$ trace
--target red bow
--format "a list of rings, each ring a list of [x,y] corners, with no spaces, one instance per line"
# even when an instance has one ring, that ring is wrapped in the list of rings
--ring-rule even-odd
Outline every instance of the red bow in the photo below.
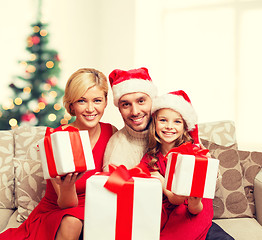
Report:
[[[197,146],[197,145],[191,143],[191,142],[187,142],[177,147],[173,148],[167,153],[165,157],[170,153],[177,153],[193,155],[205,155],[210,151],[207,149],[202,149]]]
[[[134,181],[133,177],[151,178],[150,173],[145,164],[141,163],[135,167],[129,170],[123,165],[117,166],[113,165],[109,165],[109,173],[104,173],[107,175],[109,174],[109,177],[107,181],[104,186],[106,188],[110,191],[117,194],[117,204],[116,223],[116,227],[115,240],[132,240],[132,229],[133,211],[134,189]]]

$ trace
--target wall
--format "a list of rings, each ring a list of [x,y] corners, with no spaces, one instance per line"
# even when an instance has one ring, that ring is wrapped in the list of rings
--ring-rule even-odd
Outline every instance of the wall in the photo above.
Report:
[[[60,55],[62,66],[60,84],[63,88],[69,76],[77,69],[83,67],[94,67],[108,75],[114,68],[127,69],[144,66],[149,68],[151,77],[159,89],[159,94],[180,88],[187,90],[199,115],[199,121],[203,122],[228,119],[236,122],[238,143],[242,149],[262,150],[260,121],[262,113],[257,106],[261,102],[260,91],[262,86],[260,66],[262,48],[260,43],[262,38],[262,31],[260,27],[256,27],[253,22],[261,26],[261,0],[247,1],[243,6],[238,4],[239,0],[217,0],[211,3],[204,0],[185,1],[169,0],[44,0],[42,6],[43,19],[49,24],[50,38],[50,46],[58,51]],[[24,70],[18,66],[17,60],[24,60],[28,56],[25,49],[27,36],[31,33],[30,24],[35,23],[37,12],[37,0],[11,0],[1,3],[0,14],[0,57],[1,75],[0,88],[5,90],[1,92],[0,99],[1,103],[11,96],[8,86],[13,80],[13,76],[18,75]],[[108,108],[102,120],[112,122],[119,128],[124,125],[117,109],[112,103],[112,96],[110,90]],[[240,21],[243,31],[237,31],[234,11],[230,10],[231,3],[238,5],[237,14],[243,17]],[[214,9],[212,5],[218,3],[218,9]],[[200,8],[207,4],[203,12]],[[193,4],[200,2],[200,7]],[[236,47],[241,50],[236,53]],[[207,10],[212,10],[210,15]]]

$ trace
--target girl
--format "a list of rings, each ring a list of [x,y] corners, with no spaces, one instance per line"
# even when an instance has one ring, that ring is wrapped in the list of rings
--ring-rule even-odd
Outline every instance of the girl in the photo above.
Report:
[[[197,123],[197,116],[192,106],[189,98],[185,92],[181,90],[162,95],[153,100],[152,109],[152,121],[149,127],[149,142],[148,151],[144,156],[141,161],[146,163],[152,175],[159,177],[163,185],[163,201],[161,221],[161,240],[182,239],[205,239],[208,230],[212,224],[213,211],[211,199],[204,199],[192,197],[179,196],[171,192],[164,188],[164,179],[166,168],[166,158],[164,157],[172,148],[177,147],[190,141],[196,147],[199,143]]]
[[[55,179],[47,180],[46,194],[24,223],[17,228],[9,229],[0,235],[0,239],[16,239],[20,240],[29,239],[31,240],[36,239],[50,240],[54,239],[58,240],[75,239],[79,239],[82,231],[84,216],[85,188],[86,179],[95,173],[102,171],[102,164],[105,148],[109,139],[116,130],[111,124],[99,122],[107,105],[108,86],[107,79],[104,74],[94,69],[83,68],[73,73],[66,84],[65,93],[63,100],[66,109],[71,115],[76,117],[75,121],[67,125],[61,126],[57,129],[66,129],[69,125],[80,130],[88,130],[96,168],[85,173],[70,173],[62,178],[58,176]]]

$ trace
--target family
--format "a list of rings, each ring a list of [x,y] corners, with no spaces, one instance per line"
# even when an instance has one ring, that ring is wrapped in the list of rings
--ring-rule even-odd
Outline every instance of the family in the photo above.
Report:
[[[147,69],[143,68],[128,70],[114,70],[108,75],[113,94],[114,104],[119,110],[124,122],[124,127],[120,130],[108,123],[99,122],[107,106],[108,84],[106,76],[98,70],[89,68],[82,68],[73,73],[67,82],[63,99],[64,105],[69,114],[75,117],[75,121],[67,125],[62,125],[57,129],[65,129],[69,126],[82,130],[88,130],[96,169],[83,173],[70,173],[63,177],[58,176],[53,179],[47,180],[46,193],[38,205],[32,212],[24,223],[17,228],[11,228],[0,234],[0,240],[9,239],[15,239],[19,240],[30,239],[50,240],[82,239],[83,235],[84,208],[85,198],[85,181],[96,172],[108,171],[109,164],[124,165],[129,169],[134,167],[141,162],[146,165],[152,175],[158,177],[163,184],[163,196],[160,240],[166,240],[181,239],[185,240],[206,239],[232,240],[233,238],[212,221],[213,215],[212,200],[192,197],[179,196],[164,188],[164,179],[166,167],[166,160],[164,156],[173,148],[188,143],[195,147],[203,148],[198,136],[197,115],[187,94],[181,90],[170,92],[157,97],[157,90],[151,78]]]

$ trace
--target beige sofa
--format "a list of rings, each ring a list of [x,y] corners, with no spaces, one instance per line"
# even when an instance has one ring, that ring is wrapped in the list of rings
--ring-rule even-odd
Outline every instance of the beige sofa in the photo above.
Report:
[[[199,124],[200,136],[204,145],[209,149],[212,156],[220,160],[220,169],[221,177],[218,182],[215,198],[213,202],[214,208],[214,221],[219,225],[237,240],[252,239],[262,239],[262,171],[260,171],[262,164],[262,153],[256,152],[241,151],[237,147],[234,123],[230,121],[221,121],[217,122]],[[46,127],[36,127],[22,126],[14,130],[4,131],[0,131],[0,232],[10,227],[18,227],[27,217],[44,195],[45,191],[45,182],[43,176],[39,154],[37,150],[37,141],[43,137],[45,132]]]

